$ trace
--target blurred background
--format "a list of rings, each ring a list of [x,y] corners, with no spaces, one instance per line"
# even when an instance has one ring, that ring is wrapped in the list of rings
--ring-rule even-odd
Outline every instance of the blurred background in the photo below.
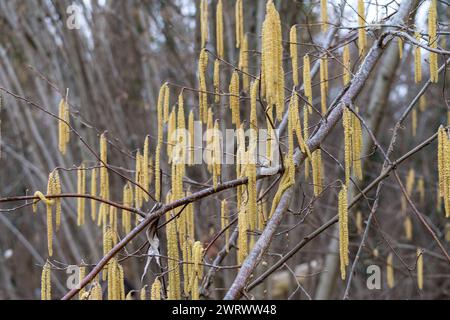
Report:
[[[96,151],[100,133],[107,131],[110,163],[126,175],[133,177],[135,151],[143,145],[145,136],[149,134],[152,153],[156,145],[156,104],[160,85],[168,80],[173,98],[184,88],[185,109],[198,110],[197,64],[200,48],[199,0],[135,0],[119,1],[16,0],[0,2],[0,83],[2,99],[1,118],[0,198],[32,194],[37,190],[45,191],[49,171],[59,167],[64,192],[76,192],[76,173],[73,169],[81,164],[96,165],[96,159],[73,135],[65,157],[58,150],[58,127],[55,119],[14,95],[27,99],[57,115],[59,101],[68,94],[71,107],[71,124]],[[356,270],[350,295],[351,299],[448,299],[450,295],[450,268],[435,242],[406,205],[395,179],[387,178],[380,196],[380,205]],[[44,206],[39,206],[37,214],[22,203],[0,203],[0,299],[39,299],[41,269],[47,258],[47,247]],[[255,298],[296,299],[334,299],[342,297],[345,286],[338,272],[337,232],[331,227],[311,242],[266,281],[250,292]],[[414,48],[405,43],[401,60],[396,39],[388,47],[356,102],[383,147],[387,148],[395,122],[424,84],[414,84]],[[323,154],[327,191],[318,199],[313,201],[312,185],[301,176],[291,207],[257,273],[262,272],[308,234],[333,217],[337,211],[337,196],[344,173],[333,157]],[[76,227],[76,200],[63,200],[63,222],[55,240],[53,292],[56,299],[67,291],[65,267],[71,264],[94,264],[102,255],[102,231],[91,221],[81,228]],[[414,168],[416,181],[423,180],[424,192],[415,184],[410,195],[448,251],[448,222],[436,196],[437,175],[436,146],[434,142],[403,163],[397,170],[405,183],[409,170]],[[417,133],[413,136],[410,116],[401,128],[392,157],[397,158],[436,132],[439,125],[447,123],[449,76],[443,73],[438,84],[430,86],[417,106]],[[320,28],[320,1],[276,0],[276,5],[281,17],[283,38],[287,40],[290,26],[299,25],[299,63],[307,52],[314,58],[321,52],[325,37]],[[328,1],[329,21],[342,21],[331,45],[335,57],[341,59],[342,49],[338,44],[350,41],[353,71],[360,63],[355,39],[356,1]],[[244,1],[245,30],[249,38],[249,73],[259,75],[261,26],[265,16],[266,0]],[[220,200],[233,196],[231,190],[195,203],[196,236],[206,244],[220,231]],[[226,92],[233,67],[238,65],[239,49],[235,48],[235,1],[224,1],[225,59],[229,64],[222,63],[222,92]],[[363,221],[369,213],[372,192],[354,208],[350,217],[350,258],[352,262],[361,238],[355,219],[358,211]],[[381,23],[399,7],[395,1],[366,1],[367,23]],[[142,286],[140,280],[146,257],[131,257],[123,262],[128,290],[139,290]],[[379,174],[384,159],[367,143],[364,162],[365,185]],[[208,298],[221,298],[235,277],[237,269],[223,269],[217,273]],[[448,49],[450,7],[447,1],[438,1],[440,47]],[[342,65],[330,58],[329,69],[329,104],[342,89]],[[338,160],[343,160],[342,126],[338,125],[326,140],[323,149]],[[204,165],[188,169],[187,176],[199,183],[191,185],[191,191],[199,191],[212,181]],[[411,15],[409,24],[425,31],[429,1],[417,1],[418,7]],[[369,291],[366,284],[368,265],[379,265],[382,271],[382,289]],[[415,266],[417,247],[424,248],[424,290],[417,290]],[[394,258],[395,286],[389,289],[386,284],[386,260],[392,246],[402,259]],[[207,48],[215,52],[215,13],[217,1],[209,2],[209,39]],[[111,175],[111,198],[121,201],[123,182],[120,177]],[[81,9],[80,28],[70,29],[67,24],[72,4]],[[227,99],[223,99],[216,112],[224,125],[230,123]],[[206,259],[211,262],[224,243],[220,238],[208,252]],[[146,236],[141,235],[126,249],[131,253],[143,244]],[[413,227],[412,239],[406,238],[404,223],[409,216]],[[315,104],[320,105],[318,74],[313,81]],[[153,264],[144,284],[151,284],[159,270]],[[422,50],[425,81],[429,77],[427,53]],[[222,180],[234,179],[234,169],[225,167]],[[289,44],[285,43],[285,70],[290,71]],[[233,250],[222,265],[236,265],[236,255]],[[249,107],[247,99],[241,103],[242,117],[248,117]],[[376,28],[368,33],[369,46],[381,31]],[[212,88],[212,60],[210,56],[208,88]],[[163,195],[168,191],[169,177],[163,176]],[[171,171],[163,154],[163,172]],[[287,75],[286,87],[292,87],[292,81]],[[320,119],[312,117],[312,125]],[[439,65],[445,60],[440,56]]]

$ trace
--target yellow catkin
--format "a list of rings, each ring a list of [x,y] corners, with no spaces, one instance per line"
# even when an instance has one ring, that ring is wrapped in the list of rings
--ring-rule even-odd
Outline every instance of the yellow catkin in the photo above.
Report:
[[[404,221],[405,237],[408,241],[411,241],[413,237],[413,227],[411,219],[409,216],[407,216]]]
[[[60,152],[64,155],[66,153],[67,147],[67,143],[69,142],[70,136],[70,129],[69,124],[70,120],[69,113],[70,115],[69,107],[68,103],[63,99],[60,101],[59,108],[59,116],[58,114],[59,120],[58,124],[59,142],[59,148]]]
[[[129,182],[124,186],[123,191],[123,205],[127,207],[131,207],[133,200],[133,196],[131,184]],[[127,210],[122,210],[122,224],[123,230],[127,235],[131,230],[131,214],[132,213]]]
[[[403,57],[403,45],[404,47],[403,39],[400,37],[398,37],[397,40],[399,55],[399,57],[400,61]]]
[[[361,181],[363,178],[361,158],[362,148],[362,143],[363,139],[362,134],[361,122],[356,115],[352,113],[352,128],[351,132],[352,136],[352,163],[354,175]],[[358,108],[356,108],[354,112],[358,112]]]
[[[298,63],[297,40],[297,26],[295,25],[291,27],[289,37],[290,35],[290,54],[292,65],[292,73],[294,86],[299,86]]]
[[[54,201],[49,201],[47,202],[46,203],[46,211],[47,233],[48,255],[51,257],[53,253],[53,215],[52,206],[54,203]],[[53,188],[54,184],[53,179],[53,172],[48,175],[50,176],[49,177],[47,187],[47,195],[49,195],[53,194]]]
[[[283,58],[283,51],[281,25],[280,17],[272,0],[268,0],[266,7],[266,15],[262,29],[262,57],[261,61],[262,79],[262,84],[268,104],[268,109],[270,113],[274,105],[276,106],[276,115],[278,120],[281,120],[284,112],[284,81]]]
[[[85,195],[86,191],[85,182],[86,184],[86,171],[84,165],[85,164],[81,164],[77,171],[77,194],[80,195]],[[83,197],[78,197],[77,200],[77,225],[80,226],[84,225],[85,221],[85,198]]]
[[[303,140],[303,135],[300,118],[299,113],[299,107],[298,96],[294,91],[291,97],[290,106],[288,107],[292,108],[292,114],[293,128],[297,138],[298,143],[302,152],[307,154],[308,157],[311,158],[311,154],[309,148],[306,144],[304,138]]]
[[[183,177],[185,170],[185,166],[187,155],[187,147],[188,141],[185,132],[186,127],[186,123],[184,105],[183,91],[180,92],[178,99],[178,103],[177,124],[177,134],[175,138],[175,142],[177,146],[177,150],[176,154],[177,158],[177,163],[180,167],[180,172]]]
[[[113,245],[116,245],[117,244],[118,236],[118,232],[117,213],[117,208],[113,206],[110,206],[109,213],[109,224],[112,231],[112,241]]]
[[[327,111],[327,107],[328,81],[327,71],[328,67],[327,68],[328,61],[326,57],[322,57],[321,59],[320,57],[320,82],[321,102],[321,111],[322,115],[325,115]]]
[[[147,285],[145,285],[142,289],[141,287],[140,294],[140,300],[147,300],[147,295],[146,291]]]
[[[175,141],[176,124],[177,126],[176,119],[176,113],[175,108],[173,108],[169,116],[167,134],[167,151],[168,161],[169,165],[172,162],[174,154],[173,153]]]
[[[188,123],[189,143],[189,149],[188,164],[190,165],[194,165],[195,147],[195,143],[194,138],[195,140],[195,133],[194,135],[195,129],[195,125],[194,114],[192,110],[191,110],[189,114]]]
[[[61,215],[62,211],[61,198],[57,198],[53,201],[55,201],[55,227],[56,231],[58,231],[60,227],[61,223]],[[53,173],[53,192],[51,192],[55,195],[60,195],[61,193],[61,185],[60,178],[58,172],[59,171],[54,170]]]
[[[203,268],[201,264],[202,262],[203,253],[203,249],[202,245],[200,241],[196,241],[193,245],[192,252],[194,266],[193,267],[193,274],[191,275],[192,283],[192,300],[199,300],[199,282],[202,278]]]
[[[101,162],[100,175],[100,196],[104,199],[109,199],[109,190],[108,171],[107,166],[106,168],[107,162],[107,143],[106,139],[105,134],[102,134],[100,138],[100,158]]]
[[[144,189],[146,192],[143,191],[143,196],[145,201],[149,201],[149,195],[148,193],[150,181],[149,158],[149,136],[146,136],[144,143],[142,158],[142,185]]]
[[[312,169],[313,175],[314,195],[318,196],[322,193],[323,189],[323,167],[322,162],[321,149],[316,149],[312,154]]]
[[[236,38],[236,48],[240,48],[242,44],[244,33],[244,26],[243,5],[243,0],[236,0],[235,10]]]
[[[419,108],[420,112],[424,112],[426,110],[427,106],[426,96],[424,95],[422,95],[419,100]],[[449,114],[450,116],[450,112],[447,112],[447,119],[450,119]],[[447,122],[450,123],[450,121]]]
[[[362,234],[363,230],[363,220],[361,211],[358,211],[356,214],[356,224],[357,232],[358,234]]]
[[[224,44],[223,35],[224,31],[223,16],[223,7],[222,0],[218,0],[217,6],[216,9],[216,53],[219,58],[223,59],[224,57]]]
[[[41,300],[51,300],[51,268],[49,262],[47,261],[43,267],[42,273],[41,276]]]
[[[348,227],[348,216],[347,193],[347,189],[346,185],[343,185],[338,197],[338,202],[339,224],[339,228],[340,264],[341,277],[344,281],[346,277],[346,268],[349,264],[348,249],[349,242]]]
[[[413,137],[415,137],[417,132],[417,110],[415,109],[412,110],[411,119],[411,132]]]
[[[409,196],[410,194],[410,197],[414,188],[415,182],[415,171],[412,167],[408,172],[408,174],[406,184],[406,189]]]
[[[310,67],[310,61],[309,56],[308,54],[304,56],[303,64],[304,62],[303,69],[303,75],[304,89],[305,97],[307,98],[308,102],[308,110],[311,115],[312,111],[312,104],[313,100],[312,93],[311,74]]]
[[[206,0],[201,0],[200,9],[200,14],[201,34],[201,46],[202,48],[206,46],[206,42],[208,41],[208,1]]]
[[[293,156],[294,152],[294,133],[296,125],[295,122],[296,121],[295,116],[295,102],[293,102],[293,99],[295,99],[295,92],[291,97],[291,102],[289,106],[288,123],[288,145],[287,158],[286,160],[288,164],[288,166],[290,166],[294,165],[294,160]],[[291,171],[291,175],[290,179],[295,182],[295,171]]]
[[[423,288],[423,252],[419,247],[417,250],[417,284],[419,289],[422,290]]]
[[[415,46],[414,51],[414,56],[415,70],[414,74],[415,76],[415,83],[417,83],[421,82],[422,78],[422,73],[421,54],[421,49],[419,46]],[[416,31],[415,33],[415,37],[417,41],[420,41],[420,33]]]
[[[91,172],[91,181],[90,192],[91,196],[96,196],[97,194],[97,170],[95,167]],[[97,201],[93,199],[90,200],[91,216],[92,220],[94,221],[96,220],[97,210]]]
[[[246,214],[246,212],[244,208],[239,209],[238,218],[238,263],[240,266],[247,256],[248,252],[248,238],[247,234],[248,226]]]
[[[294,183],[292,180],[292,171],[295,170],[295,167],[291,165],[287,164],[287,166],[285,166],[285,172],[282,177],[279,186],[275,195],[273,199],[271,208],[269,216],[269,218],[271,218],[277,207],[281,199],[281,197],[287,189],[293,185]]]
[[[153,283],[151,287],[151,300],[161,300],[161,283],[159,279],[157,278],[156,278]]]
[[[390,289],[394,287],[395,282],[394,277],[393,258],[393,254],[391,253],[390,252],[387,258],[387,284]]]
[[[420,203],[423,205],[425,200],[425,184],[423,176],[418,179],[417,185],[416,187],[419,194]]]
[[[225,199],[221,201],[221,229],[223,230],[227,227],[229,222],[228,211],[228,203],[226,199]],[[229,232],[230,234],[229,228],[227,228],[224,233],[225,241],[225,247],[228,252],[229,249]]]
[[[158,201],[162,200],[161,199],[161,179],[160,164],[160,160],[161,146],[162,145],[158,144],[156,149],[155,170],[155,174],[154,172],[155,178],[155,199]]]
[[[345,184],[348,185],[350,180],[351,173],[352,157],[352,143],[351,139],[352,135],[352,112],[346,107],[344,107],[343,115],[342,120],[343,120],[344,134],[344,148],[345,170]]]
[[[142,207],[143,201],[143,193],[141,188],[142,174],[142,156],[139,150],[138,150],[136,154],[135,169],[135,206],[138,208]]]
[[[358,33],[358,40],[359,54],[360,56],[364,55],[365,49],[367,45],[367,37],[365,27],[366,22],[365,21],[365,13],[364,0],[358,0],[358,28],[359,26]]]
[[[176,229],[176,225],[174,221],[170,221],[166,226],[167,247],[168,263],[168,269],[170,270],[168,274],[168,300],[177,300],[181,298],[180,283],[180,273],[178,261],[179,259],[178,243]],[[168,220],[172,217],[169,211],[166,216],[166,219]]]
[[[432,0],[430,6],[428,16],[428,28],[429,40],[428,45],[432,48],[436,49],[438,44],[437,27],[437,0]],[[438,83],[438,55],[434,52],[429,52],[429,57],[430,81],[434,83]]]
[[[350,51],[349,46],[348,44],[344,46],[343,53],[343,85],[346,86],[350,83],[351,78],[350,61]]]
[[[214,65],[213,81],[215,97],[215,103],[220,103],[220,60],[218,59],[216,59]]]
[[[90,297],[89,295],[89,300],[102,300],[103,297],[101,285],[97,282],[95,282],[92,287]]]
[[[446,217],[450,217],[450,153],[450,142],[448,138],[447,133],[442,125],[441,125],[438,132],[438,167],[439,189],[439,197],[442,197],[443,199],[445,209]]]
[[[250,80],[249,77],[249,54],[248,39],[247,34],[243,36],[242,44],[240,49],[239,66],[240,71],[241,69],[242,75],[242,89],[246,92],[248,92]]]
[[[256,176],[257,172],[256,171],[256,163],[255,159],[249,159],[247,168],[248,182],[247,186],[248,196],[248,215],[249,227],[250,231],[256,230],[257,214],[257,197]]]
[[[199,85],[199,117],[201,122],[205,123],[207,119],[207,110],[208,108],[206,79],[206,72],[208,61],[208,55],[205,49],[202,49],[200,54],[198,67]]]
[[[221,173],[222,153],[220,138],[220,136],[219,121],[217,119],[214,126],[213,141],[213,164],[212,162],[213,168],[213,182],[214,188],[218,188],[217,187]]]
[[[86,274],[86,267],[84,266],[80,266],[79,269],[79,276],[78,283],[81,284],[82,280],[85,278]],[[85,288],[81,288],[78,294],[79,300],[83,300],[83,296],[84,297],[86,292]]]
[[[236,125],[236,127],[240,127],[240,116],[239,95],[239,73],[235,70],[232,75],[229,87],[230,98],[230,106],[232,114],[232,123]]]
[[[321,7],[321,14],[322,24],[321,26],[322,32],[326,32],[328,29],[328,21],[327,4],[327,0],[322,0],[320,1]]]

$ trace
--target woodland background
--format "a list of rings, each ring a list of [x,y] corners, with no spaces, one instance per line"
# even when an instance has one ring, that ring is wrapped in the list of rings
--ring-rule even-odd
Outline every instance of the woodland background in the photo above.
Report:
[[[82,7],[86,18],[80,31],[66,28],[66,8],[73,2],[65,0],[0,1],[0,85],[2,92],[1,122],[0,197],[30,194],[46,188],[48,173],[56,167],[67,168],[62,177],[64,191],[76,191],[76,173],[70,170],[83,161],[88,164],[95,160],[76,138],[72,140],[65,157],[58,152],[57,121],[26,103],[7,94],[6,90],[35,102],[54,113],[58,112],[58,103],[68,87],[72,113],[72,124],[91,146],[98,147],[98,135],[106,130],[110,139],[110,157],[113,165],[131,174],[134,150],[140,148],[146,134],[156,140],[156,102],[159,89],[164,81],[187,88],[197,88],[196,66],[200,49],[199,1],[177,0],[73,1]],[[450,268],[434,242],[413,215],[413,241],[406,240],[403,225],[405,214],[411,214],[409,206],[403,211],[401,191],[394,178],[385,179],[376,216],[356,270],[350,297],[354,299],[448,299],[450,295]],[[35,299],[39,297],[41,268],[46,258],[45,208],[40,207],[36,216],[30,206],[14,209],[2,204],[0,215],[0,299]],[[333,226],[318,236],[261,285],[250,291],[257,298],[328,299],[342,297],[345,285],[338,273],[338,252],[334,249],[337,239]],[[401,61],[395,39],[376,66],[356,102],[381,144],[386,148],[391,138],[392,128],[404,108],[422,87],[414,83],[414,61],[411,45],[405,44]],[[297,183],[294,200],[257,272],[263,271],[304,237],[335,215],[337,210],[338,177],[342,177],[342,168],[324,154],[326,184],[330,187],[319,200],[311,203],[312,189],[308,182]],[[61,262],[61,270],[55,271],[54,296],[62,296],[66,291],[64,266],[82,261],[93,265],[101,256],[101,230],[89,223],[77,229],[75,201],[63,201],[63,223],[55,244],[55,260]],[[443,210],[437,206],[436,190],[437,178],[436,147],[435,142],[403,163],[397,170],[404,182],[410,168],[414,168],[417,178],[424,178],[426,196],[421,200],[416,190],[411,197],[449,250],[449,245],[445,241],[445,220]],[[441,76],[439,83],[427,88],[425,108],[418,113],[417,135],[412,137],[410,116],[401,128],[392,158],[397,158],[436,132],[439,125],[447,123],[448,75]],[[290,27],[299,23],[299,39],[306,44],[298,47],[300,58],[307,52],[313,55],[319,50],[314,44],[322,42],[319,1],[284,1],[275,1],[283,23],[283,38],[287,40]],[[260,31],[264,18],[266,1],[244,1],[245,29],[249,37],[250,73],[258,75],[259,67]],[[209,242],[220,229],[220,199],[233,194],[226,191],[222,195],[203,199],[195,204],[196,231],[204,242]],[[409,271],[398,260],[394,260],[396,285],[391,289],[387,289],[385,275],[386,257],[390,251],[386,238],[409,266],[414,266],[417,247],[424,248],[424,290],[417,290],[415,271]],[[239,53],[234,44],[235,21],[234,1],[224,1],[225,60],[237,66]],[[145,257],[136,257],[123,262],[128,288],[139,290]],[[383,159],[371,146],[365,146],[364,178],[368,182],[379,174]],[[221,298],[235,277],[236,271],[224,269],[217,273],[209,298]],[[353,27],[356,23],[355,1],[330,1],[329,16],[339,14],[339,4],[347,5],[341,25]],[[323,149],[343,161],[342,128],[339,124],[324,142]],[[379,265],[383,271],[382,290],[368,290],[366,286],[366,267],[372,264]],[[396,1],[370,1],[370,22],[397,9]],[[342,89],[342,68],[338,63],[330,62],[330,102]],[[344,28],[337,33],[334,45],[352,39],[352,67],[359,64],[353,30]],[[192,191],[200,190],[210,179],[204,166],[188,169],[188,176],[200,184],[191,186]],[[440,28],[449,32],[450,7],[448,1],[438,1]],[[352,213],[350,217],[350,257],[354,256],[360,240]],[[210,36],[208,48],[215,49],[215,1],[210,1]],[[428,1],[420,1],[415,20],[418,25],[425,27]],[[121,199],[122,185],[118,178],[111,175],[111,198]],[[197,107],[197,92],[185,90],[186,109]],[[223,92],[227,90],[232,67],[224,67]],[[224,243],[219,241],[209,251],[206,259],[213,259]],[[368,206],[364,200],[352,212],[360,211],[367,218]],[[236,265],[235,253],[224,259],[223,265]],[[228,107],[224,103],[221,118],[230,123]],[[290,70],[288,44],[285,46],[285,70]],[[228,181],[234,171],[225,168],[223,180]],[[137,249],[144,239],[142,235],[129,247]],[[212,68],[210,63],[208,86],[212,84]],[[315,104],[321,102],[315,85]],[[374,37],[368,32],[369,46]],[[170,168],[164,164],[162,170],[168,172]]]

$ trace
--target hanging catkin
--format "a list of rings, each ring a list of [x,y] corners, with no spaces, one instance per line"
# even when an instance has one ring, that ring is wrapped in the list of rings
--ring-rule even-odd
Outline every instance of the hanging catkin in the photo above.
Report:
[[[61,198],[57,198],[53,201],[55,201],[55,225],[56,231],[58,231],[60,227],[61,221],[62,205],[61,207]],[[54,170],[53,173],[53,191],[52,189],[54,195],[60,195],[61,193],[61,184],[59,175],[57,170]]]
[[[235,9],[235,14],[236,34],[236,48],[240,48],[241,47],[244,35],[244,26],[243,5],[243,1],[241,0],[236,0]]]
[[[222,0],[218,0],[217,6],[216,9],[216,53],[218,57],[218,58],[223,59],[224,57],[224,44],[223,35],[224,31],[223,14],[223,9]]]
[[[303,140],[303,135],[300,118],[299,115],[299,105],[298,96],[297,94],[294,90],[291,97],[290,106],[288,107],[292,108],[293,129],[296,135],[298,143],[302,152],[307,154],[308,158],[311,158],[311,154],[309,148],[306,144],[304,138]]]
[[[346,86],[350,83],[351,78],[350,63],[350,51],[349,46],[347,43],[344,47],[343,52],[343,85]]]
[[[343,120],[344,134],[344,148],[345,170],[345,184],[348,185],[350,180],[351,173],[352,155],[352,142],[351,138],[352,136],[352,114],[350,110],[346,107],[344,107],[343,115],[342,120]]]
[[[150,180],[149,167],[149,136],[147,135],[145,139],[144,144],[142,158],[142,186],[144,190],[142,192],[145,201],[149,201],[149,195],[148,193]]]
[[[91,181],[90,194],[95,197],[97,194],[97,170],[98,169],[94,168],[91,171]],[[97,201],[93,199],[91,199],[90,202],[91,213],[91,217],[93,221],[96,221],[97,209]]]
[[[208,61],[208,55],[205,49],[202,49],[200,54],[198,66],[199,86],[199,117],[201,122],[205,123],[207,119],[207,110],[208,108],[206,78],[206,72]]]
[[[248,226],[245,208],[243,207],[239,209],[238,216],[238,264],[240,265],[246,259],[248,252],[248,239],[247,234]]]
[[[416,136],[417,128],[417,110],[415,109],[413,109],[411,115],[411,131],[412,137],[414,137]]]
[[[188,164],[192,166],[193,164],[194,166],[195,146],[195,133],[194,135],[195,129],[195,125],[194,114],[192,110],[191,110],[189,114],[188,122],[189,142],[189,149]]]
[[[240,116],[239,95],[239,73],[235,70],[232,75],[229,87],[230,97],[230,102],[229,100],[232,116],[232,123],[236,125],[236,127],[240,127]]]
[[[361,161],[362,145],[363,140],[362,135],[361,121],[359,119],[356,115],[352,113],[352,128],[351,132],[352,136],[352,163],[354,175],[358,178],[361,182],[363,178]],[[354,112],[358,113],[358,108],[356,107]]]
[[[443,126],[441,125],[438,131],[438,167],[439,189],[439,198],[443,198],[446,216],[447,218],[450,217],[450,144],[447,133]]]
[[[177,147],[177,151],[176,153],[177,159],[176,163],[178,164],[180,171],[181,176],[184,176],[185,172],[185,165],[187,157],[187,144],[186,127],[186,123],[184,105],[183,91],[180,92],[178,99],[177,127],[175,141]]]
[[[413,236],[413,227],[411,219],[409,216],[406,216],[404,222],[405,236],[406,240],[411,241]]]
[[[399,59],[401,60],[403,56],[403,39],[400,37],[397,38],[398,47],[399,55]]]
[[[425,199],[425,184],[423,176],[418,179],[417,186],[417,190],[419,194],[420,200],[420,202],[423,206]]]
[[[225,247],[228,252],[229,248],[229,236],[230,232],[228,226],[229,221],[228,214],[228,203],[226,199],[225,199],[221,201],[221,228],[223,231],[226,227],[225,233],[224,231],[225,243]]]
[[[423,288],[423,251],[419,248],[417,248],[417,284],[419,289],[422,290]]]
[[[349,242],[348,227],[348,216],[347,193],[347,189],[346,185],[343,185],[338,197],[339,234],[340,258],[340,263],[341,277],[344,281],[346,277],[346,268],[349,264],[348,249]]]
[[[422,78],[422,74],[421,57],[421,49],[419,46],[415,46],[414,51],[415,72],[415,82],[417,83],[421,82]],[[416,31],[415,33],[415,37],[417,41],[420,41],[420,33]]]
[[[363,230],[363,220],[362,216],[361,211],[358,211],[356,214],[356,226],[358,235],[362,234]]]
[[[159,279],[157,278],[156,278],[153,283],[151,287],[151,300],[161,300],[161,283]]]
[[[181,298],[180,285],[180,271],[178,262],[179,258],[178,243],[176,229],[176,225],[174,221],[170,221],[166,226],[167,247],[168,263],[168,300],[178,300]],[[166,215],[166,221],[169,221],[171,217],[171,212],[169,211]]]
[[[438,44],[437,27],[437,0],[432,0],[430,6],[428,16],[428,26],[429,42],[428,44],[431,48],[436,49]],[[430,81],[434,83],[438,83],[438,57],[437,53],[433,52],[429,52],[429,59],[430,77]]]
[[[131,207],[133,201],[133,197],[132,188],[130,182],[128,182],[123,188],[123,205],[126,207]],[[127,235],[131,230],[131,214],[132,213],[127,210],[122,210],[122,224],[123,230]]]
[[[295,172],[295,166],[289,165],[289,163],[286,163],[285,170],[276,193],[273,199],[271,208],[269,216],[269,218],[271,218],[277,207],[281,199],[281,197],[287,189],[293,185],[294,183],[292,180],[293,172],[292,174],[293,169]]]
[[[200,241],[196,241],[193,245],[192,250],[192,254],[194,265],[192,269],[193,273],[191,276],[192,284],[191,288],[192,292],[192,300],[199,300],[199,281],[202,279],[203,275],[203,268],[201,264],[202,263],[203,249],[202,245]]]
[[[101,162],[100,175],[100,196],[104,199],[109,199],[109,182],[107,164],[107,143],[106,139],[105,134],[102,134],[100,138],[100,158]]]
[[[292,65],[292,73],[294,86],[299,86],[298,63],[297,40],[297,26],[295,25],[291,27],[290,32],[290,54]]]
[[[219,121],[217,119],[214,126],[213,141],[213,182],[214,188],[217,188],[218,182],[221,174],[222,152],[220,137]]]
[[[322,115],[325,115],[327,111],[327,103],[328,83],[328,77],[327,72],[328,74],[328,68],[327,63],[328,65],[327,57],[325,56],[321,58],[320,59],[320,82],[321,102],[321,111]]]
[[[287,160],[288,166],[293,166],[294,164],[294,160],[293,156],[294,152],[294,142],[295,120],[295,116],[294,114],[295,104],[294,100],[296,95],[293,93],[289,107],[288,122],[288,149],[286,162]],[[295,182],[295,171],[290,171],[291,174],[290,179]]]
[[[175,106],[170,113],[168,122],[167,137],[167,148],[168,164],[172,163],[173,157],[174,156],[173,151],[175,143],[175,138],[176,124],[177,126],[176,119],[176,115]]]
[[[322,23],[321,28],[324,33],[328,30],[328,21],[327,4],[327,0],[322,0],[320,1],[321,7],[321,15]]]
[[[242,89],[246,92],[248,92],[250,82],[248,73],[249,73],[249,57],[248,39],[247,35],[244,35],[243,38],[240,50],[239,63],[239,69],[241,70],[242,74]]]
[[[51,300],[51,268],[49,262],[47,261],[44,265],[42,270],[41,279],[41,300]]]
[[[393,258],[393,254],[391,253],[390,252],[387,258],[387,284],[390,289],[394,287],[394,277]]]
[[[365,49],[367,45],[367,39],[365,27],[366,22],[365,21],[365,15],[364,0],[358,0],[358,41],[359,55],[362,56],[364,55]]]
[[[305,97],[307,98],[308,102],[308,111],[311,115],[312,111],[313,100],[312,93],[311,74],[310,67],[310,61],[309,56],[308,54],[304,56],[303,64],[303,77],[304,89]],[[305,137],[305,141],[307,140]]]
[[[47,232],[48,255],[51,257],[53,253],[53,218],[52,205],[54,204],[54,200],[49,200],[47,201],[46,202],[46,212]],[[54,185],[54,176],[52,171],[49,175],[49,177],[47,185],[47,196],[53,194],[54,190],[53,191]]]
[[[220,60],[218,59],[216,59],[214,65],[213,82],[215,97],[215,103],[220,103]]]
[[[63,99],[60,101],[59,108],[59,112],[58,116],[59,120],[58,124],[59,142],[59,148],[60,152],[64,155],[66,152],[68,143],[70,138],[70,129],[69,125],[70,119],[69,114],[70,114],[69,110],[69,106],[67,102]]]
[[[200,13],[201,33],[201,46],[203,49],[206,45],[207,40],[208,42],[208,1],[206,0],[201,0],[200,9]]]
[[[103,297],[101,285],[96,281],[93,285],[91,291],[91,293],[89,297],[89,300],[102,300]]]
[[[77,225],[80,226],[84,225],[85,219],[85,197],[80,197],[85,195],[86,191],[85,185],[86,181],[86,179],[85,175],[86,171],[84,165],[85,164],[81,164],[79,168],[78,166],[77,173],[77,195],[82,195],[77,198]]]
[[[315,196],[319,196],[322,192],[323,188],[323,169],[322,162],[321,149],[319,148],[312,153],[312,157],[311,161],[312,165],[313,183],[314,187],[314,194]]]
[[[262,56],[261,60],[262,80],[262,84],[264,88],[265,94],[268,104],[268,109],[270,112],[275,104],[276,107],[276,115],[278,120],[281,120],[284,112],[284,81],[283,58],[282,38],[280,17],[272,0],[268,0],[266,7],[266,15],[262,29]]]

